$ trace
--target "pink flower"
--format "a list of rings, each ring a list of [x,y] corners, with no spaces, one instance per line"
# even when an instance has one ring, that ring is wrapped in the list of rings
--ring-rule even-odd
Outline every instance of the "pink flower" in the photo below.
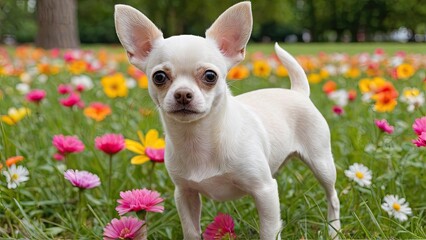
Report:
[[[148,147],[145,149],[145,153],[150,160],[154,162],[164,163],[164,148],[160,149],[156,149]]]
[[[426,132],[422,132],[418,137],[417,139],[413,140],[412,139],[412,143],[413,143],[418,147],[425,147],[426,145]]]
[[[81,189],[90,189],[99,186],[101,183],[99,177],[96,175],[86,171],[82,171],[69,169],[64,174],[65,179],[69,180],[73,186],[77,187]]]
[[[63,95],[71,93],[73,91],[72,86],[63,84],[60,84],[57,89],[59,93]]]
[[[145,222],[137,219],[138,218],[132,217],[123,217],[119,220],[115,218],[109,223],[107,225],[104,229],[103,238],[104,240],[127,239],[134,239],[138,237],[138,232],[141,228]]]
[[[414,131],[419,136],[424,132],[426,132],[426,116],[416,119],[412,126]]]
[[[335,114],[339,116],[343,114],[344,113],[344,109],[340,106],[336,105],[332,107],[334,108],[332,109]]]
[[[82,104],[82,103],[81,99],[79,95],[75,93],[71,93],[67,98],[64,98],[59,100],[62,105],[66,107],[72,107],[76,105],[78,106]],[[83,104],[84,106],[84,103]]]
[[[231,216],[227,214],[219,213],[214,219],[214,221],[208,225],[204,233],[203,234],[203,238],[206,240],[231,239],[235,239],[236,235],[234,231],[234,224],[233,220]]]
[[[33,102],[38,104],[45,98],[46,94],[46,92],[44,90],[37,89],[30,91],[26,96],[26,98],[28,101]]]
[[[132,211],[136,212],[140,211],[155,212],[160,212],[160,213],[164,211],[164,206],[158,205],[160,203],[164,201],[164,199],[160,197],[160,195],[158,192],[149,190],[145,188],[144,189],[128,190],[130,191],[120,192],[121,199],[117,200],[120,205],[116,207],[117,212],[121,215]]]
[[[390,125],[389,124],[386,119],[378,120],[377,118],[375,121],[376,126],[377,126],[380,130],[389,134],[392,134],[394,130],[394,127]]]
[[[120,134],[113,134],[109,133],[111,134],[106,134],[102,136],[98,137],[96,137],[95,142],[95,147],[100,150],[106,153],[107,154],[112,155],[117,153],[125,148],[125,142],[124,137]]]
[[[84,150],[84,145],[77,137],[73,136],[55,135],[52,142],[55,147],[57,148],[58,152],[59,153],[55,154],[54,158],[58,160],[63,160],[63,159],[67,154],[80,152]]]

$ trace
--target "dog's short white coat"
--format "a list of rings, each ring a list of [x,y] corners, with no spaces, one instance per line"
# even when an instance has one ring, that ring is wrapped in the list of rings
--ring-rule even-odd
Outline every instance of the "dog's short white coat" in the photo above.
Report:
[[[335,188],[336,172],[331,151],[329,129],[325,120],[309,98],[309,86],[304,71],[294,58],[276,44],[275,49],[278,57],[289,71],[292,89],[265,89],[249,92],[235,97],[230,93],[226,81],[226,74],[232,66],[243,60],[246,46],[252,27],[251,2],[242,2],[231,7],[220,16],[206,32],[206,38],[190,35],[175,36],[164,39],[160,30],[144,15],[134,8],[124,5],[116,5],[115,18],[117,34],[128,54],[130,62],[145,72],[149,77],[149,94],[158,107],[166,136],[165,164],[169,174],[175,185],[175,199],[185,239],[201,239],[200,221],[201,209],[200,193],[217,201],[232,200],[248,194],[253,197],[259,214],[261,239],[275,239],[281,230],[280,208],[277,183],[273,176],[289,157],[297,156],[308,165],[325,190],[328,203],[329,232],[332,237],[337,237],[337,233],[340,228],[339,213],[339,201]],[[167,74],[167,84],[153,84],[153,75],[160,71]],[[207,69],[217,73],[217,81],[213,84],[206,83],[203,79]],[[176,96],[177,92],[189,94],[191,98],[188,104],[178,103]]]

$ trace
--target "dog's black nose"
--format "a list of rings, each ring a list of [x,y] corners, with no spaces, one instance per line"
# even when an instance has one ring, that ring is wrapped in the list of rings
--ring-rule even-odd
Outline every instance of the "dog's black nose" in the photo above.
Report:
[[[174,97],[177,103],[185,105],[190,103],[191,102],[193,98],[193,94],[192,90],[191,90],[187,88],[182,88],[184,89],[179,89],[174,93]]]

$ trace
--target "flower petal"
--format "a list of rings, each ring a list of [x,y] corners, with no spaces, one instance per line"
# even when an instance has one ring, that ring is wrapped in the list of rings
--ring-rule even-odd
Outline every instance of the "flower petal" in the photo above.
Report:
[[[131,163],[136,165],[141,164],[143,164],[151,160],[146,156],[144,155],[139,155],[137,156],[136,156],[131,159]]]
[[[135,153],[140,154],[145,154],[145,147],[140,143],[136,141],[128,139],[125,139],[125,143],[126,149]]]
[[[159,133],[158,132],[157,130],[153,129],[151,129],[151,131],[150,129],[146,135],[145,142],[146,140],[145,144],[145,147],[153,147],[158,138]]]

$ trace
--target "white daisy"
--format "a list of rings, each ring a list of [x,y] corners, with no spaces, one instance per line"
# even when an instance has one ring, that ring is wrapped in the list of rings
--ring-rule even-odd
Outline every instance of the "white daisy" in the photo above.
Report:
[[[384,197],[384,202],[381,207],[391,216],[395,217],[398,220],[402,222],[407,220],[408,219],[408,215],[412,215],[412,211],[409,205],[409,204],[404,198],[400,198],[396,195],[388,195]]]
[[[372,173],[367,167],[362,164],[355,163],[349,167],[349,170],[345,170],[345,175],[349,178],[357,183],[362,187],[366,186],[367,187],[371,185]]]
[[[4,171],[3,172],[4,177],[5,176],[8,183],[7,187],[10,189],[14,189],[15,188],[21,183],[29,180],[29,176],[28,178],[29,173],[27,169],[25,167],[21,166],[16,167],[16,165],[11,165],[8,170]]]
[[[343,107],[347,105],[348,104],[349,96],[348,92],[346,90],[342,89],[334,91],[332,93],[328,94],[329,99],[330,99],[335,102],[336,105]]]
[[[91,78],[89,76],[85,75],[81,75],[79,76],[73,76],[71,79],[71,83],[75,86],[81,85],[83,86],[85,90],[89,90],[89,89],[93,88],[94,85]]]

